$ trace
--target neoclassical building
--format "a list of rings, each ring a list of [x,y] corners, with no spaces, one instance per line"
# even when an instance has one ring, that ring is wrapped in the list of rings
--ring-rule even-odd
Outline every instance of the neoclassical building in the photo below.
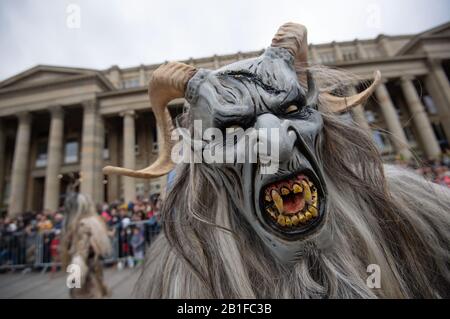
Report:
[[[116,66],[102,70],[39,65],[0,82],[0,197],[2,210],[12,215],[29,210],[58,209],[67,183],[66,174],[80,175],[81,191],[90,195],[98,203],[120,199],[131,200],[138,195],[146,196],[163,191],[166,178],[151,181],[103,175],[101,169],[105,164],[132,168],[143,168],[154,160],[158,151],[158,134],[148,97],[146,84],[152,73],[159,65],[144,65],[122,69]],[[374,39],[310,45],[310,63],[342,68],[355,74],[362,80],[372,78],[373,70],[380,69],[385,82],[378,88],[374,97],[366,104],[353,109],[349,116],[372,132],[373,137],[382,153],[388,160],[399,154],[407,158],[411,157],[411,150],[426,158],[437,158],[450,143],[450,22],[415,35],[390,36],[381,35]],[[214,69],[236,61],[260,55],[263,51],[257,51],[182,61],[197,67]],[[181,112],[184,102],[180,99],[172,102],[170,112],[174,117]],[[360,83],[355,83],[355,90],[359,89]]]

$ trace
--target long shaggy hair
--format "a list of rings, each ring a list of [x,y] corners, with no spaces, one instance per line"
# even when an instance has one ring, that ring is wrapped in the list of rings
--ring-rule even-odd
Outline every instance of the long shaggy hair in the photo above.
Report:
[[[310,238],[311,250],[295,264],[283,264],[270,254],[241,213],[242,208],[231,199],[244,197],[240,179],[232,169],[205,164],[179,164],[176,171],[176,179],[162,207],[162,222],[164,231],[150,247],[136,293],[141,297],[160,298],[422,298],[450,297],[450,190],[427,181],[405,169],[384,164],[369,134],[363,129],[327,112],[327,105],[319,105],[324,119],[321,148],[317,151],[323,166],[325,179],[329,192],[329,208],[323,231],[329,234],[332,244],[319,250],[314,244],[314,238]],[[369,288],[366,282],[368,275],[367,266],[371,264],[379,265],[381,272],[381,289]],[[322,85],[338,85],[343,77],[326,76],[331,73],[321,69],[316,75]],[[225,185],[234,185],[233,190]]]
[[[95,254],[99,256],[106,256],[110,255],[112,250],[110,241],[105,223],[97,213],[94,205],[91,199],[84,194],[72,192],[68,194],[65,203],[65,211],[63,232],[63,236],[61,246],[62,265],[64,270],[70,263],[72,258],[79,253],[76,246],[79,239],[82,226],[89,232],[89,244]]]

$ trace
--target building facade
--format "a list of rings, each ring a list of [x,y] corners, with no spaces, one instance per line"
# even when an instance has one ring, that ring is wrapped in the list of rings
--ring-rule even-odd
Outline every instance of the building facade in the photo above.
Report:
[[[106,70],[97,70],[39,65],[0,82],[0,197],[2,209],[12,215],[31,210],[56,210],[61,204],[67,182],[66,175],[73,174],[80,177],[80,190],[88,194],[98,203],[121,199],[127,201],[135,199],[137,195],[146,196],[162,192],[165,188],[166,178],[149,181],[115,176],[103,176],[101,169],[106,165],[121,166],[134,169],[145,167],[155,159],[158,151],[158,134],[148,97],[146,85],[152,73],[159,65],[144,65],[123,69],[114,66]],[[347,70],[356,75],[361,81],[371,79],[375,69],[381,70],[384,80],[373,98],[363,106],[354,107],[349,116],[369,130],[383,155],[388,160],[399,154],[410,159],[412,152],[426,158],[437,158],[450,144],[450,22],[416,35],[396,36],[380,35],[375,39],[313,45],[309,47],[310,64],[322,64]],[[257,51],[182,61],[200,68],[216,69],[236,61],[261,55],[262,51]],[[169,108],[173,117],[182,112],[183,98],[172,102]],[[356,91],[361,89],[361,83],[354,83]]]

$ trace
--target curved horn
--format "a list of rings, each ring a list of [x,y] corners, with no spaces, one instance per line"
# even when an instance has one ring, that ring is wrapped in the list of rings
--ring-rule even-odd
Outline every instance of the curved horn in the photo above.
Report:
[[[295,64],[301,63],[302,65],[307,63],[308,50],[307,37],[307,30],[305,26],[295,23],[289,22],[282,25],[278,30],[274,37],[273,36],[271,47],[279,47],[283,48],[287,50],[294,56],[295,60]]]
[[[320,94],[321,98],[326,101],[326,105],[330,108],[330,111],[336,113],[344,111],[350,108],[358,105],[363,103],[370,97],[381,82],[381,74],[378,70],[374,72],[374,80],[372,84],[366,89],[358,94],[353,95],[348,97],[337,97],[325,92]]]
[[[296,70],[300,70],[306,67],[308,62],[307,60],[308,54],[307,31],[306,27],[300,24],[289,22],[284,24],[280,27],[275,35],[272,40],[271,47],[278,47],[283,48],[289,51],[294,58],[294,66]],[[306,84],[307,80],[304,71],[299,75],[299,79],[301,83]]]
[[[148,167],[140,170],[135,170],[119,167],[107,166],[102,169],[105,174],[116,174],[140,178],[152,178],[161,176],[166,174],[175,167],[171,159],[171,151],[174,143],[171,139],[171,134],[173,126],[171,117],[166,105],[173,99],[184,97],[186,86],[188,82],[197,71],[194,67],[178,62],[171,62],[161,66],[155,70],[149,83],[149,96],[153,111],[155,116],[159,134],[161,134],[159,154],[157,160]]]

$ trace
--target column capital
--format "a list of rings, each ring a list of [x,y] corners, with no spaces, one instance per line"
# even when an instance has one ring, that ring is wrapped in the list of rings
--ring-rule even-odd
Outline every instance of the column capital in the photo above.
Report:
[[[136,112],[133,110],[126,110],[128,111],[124,111],[120,113],[119,112],[119,116],[124,117],[130,116],[132,117],[136,117]]]
[[[96,110],[98,106],[97,100],[95,99],[91,99],[93,100],[86,100],[82,102],[81,103],[83,107],[84,110]]]
[[[57,104],[55,105],[50,105],[48,108],[49,111],[52,116],[61,116],[64,112],[63,107],[61,105]]]
[[[16,115],[20,123],[21,122],[29,122],[31,119],[31,114],[27,111],[22,111],[16,114]]]
[[[401,83],[413,81],[416,77],[413,75],[404,75],[400,77],[400,81]]]
[[[438,58],[433,58],[431,57],[427,59],[427,63],[430,67],[430,68],[434,69],[438,68],[442,68],[442,59]]]
[[[386,85],[389,81],[390,83],[390,79],[386,77],[382,77],[381,80],[380,86],[382,83],[382,85]]]

